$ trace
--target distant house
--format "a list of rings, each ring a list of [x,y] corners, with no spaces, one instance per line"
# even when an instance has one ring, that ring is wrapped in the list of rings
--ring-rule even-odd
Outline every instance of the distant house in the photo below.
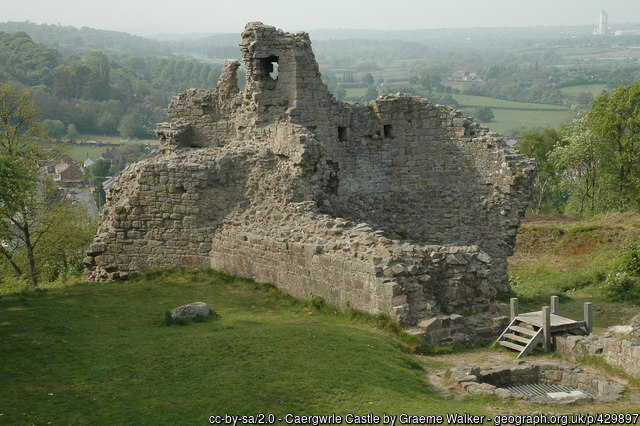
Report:
[[[112,166],[119,168],[123,166],[125,161],[123,152],[113,146],[106,151],[102,155],[102,157],[111,161]]]
[[[95,164],[95,160],[88,158],[90,159],[86,159],[83,164],[84,168],[87,168],[94,164]]]
[[[84,181],[84,170],[82,166],[67,155],[64,155],[54,162],[47,164],[47,173],[54,181],[62,186],[76,186],[82,184]]]
[[[110,177],[102,183],[102,186],[105,192],[105,194],[108,194],[112,187],[114,186],[118,179],[118,176],[112,176],[114,177]]]

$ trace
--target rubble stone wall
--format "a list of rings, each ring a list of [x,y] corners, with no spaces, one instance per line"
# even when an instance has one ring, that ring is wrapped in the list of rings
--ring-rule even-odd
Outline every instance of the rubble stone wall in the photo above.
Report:
[[[610,335],[606,336],[592,334],[589,336],[559,336],[555,337],[556,351],[568,359],[577,362],[586,357],[592,356],[601,358],[610,365],[620,369],[633,376],[640,377],[640,337],[636,336],[630,336],[618,337]]]
[[[502,139],[455,110],[409,95],[384,95],[367,104],[337,102],[323,84],[307,33],[288,34],[257,22],[246,26],[240,46],[247,75],[245,91],[240,91],[237,82],[238,62],[225,64],[216,88],[205,90],[190,89],[173,98],[167,111],[171,122],[159,124],[156,132],[162,143],[162,155],[127,167],[107,200],[101,225],[85,261],[90,280],[125,279],[129,272],[166,267],[211,267],[273,283],[299,297],[316,294],[339,306],[348,305],[371,312],[385,312],[414,328],[430,343],[470,335],[470,325],[489,324],[487,329],[495,329],[496,293],[507,290],[506,257],[512,253],[517,226],[530,198],[536,164],[506,145]],[[429,334],[425,320],[440,318],[452,327]],[[453,314],[464,315],[454,323],[446,318]]]

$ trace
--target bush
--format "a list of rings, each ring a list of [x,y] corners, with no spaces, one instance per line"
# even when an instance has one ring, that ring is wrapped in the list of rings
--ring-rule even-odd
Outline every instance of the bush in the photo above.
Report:
[[[627,250],[621,259],[621,270],[630,274],[636,277],[640,278],[640,250],[637,246],[633,245],[627,248]]]
[[[603,288],[607,296],[614,301],[640,301],[640,288],[638,285],[638,279],[625,271],[618,271],[608,275],[603,284]]]
[[[474,112],[474,115],[479,121],[484,122],[489,122],[494,119],[494,115],[493,110],[489,107],[484,106],[486,107],[481,107],[477,108]]]
[[[325,306],[326,302],[321,296],[313,294],[311,294],[309,299],[307,303],[309,307],[319,311],[320,310]]]

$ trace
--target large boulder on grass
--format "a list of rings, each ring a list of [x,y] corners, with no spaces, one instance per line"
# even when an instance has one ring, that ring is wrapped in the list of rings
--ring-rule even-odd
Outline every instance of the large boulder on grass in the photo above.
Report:
[[[195,302],[189,304],[183,305],[170,310],[171,315],[172,319],[177,319],[181,318],[190,320],[194,320],[199,317],[207,317],[211,314],[211,310],[207,304],[203,302]]]

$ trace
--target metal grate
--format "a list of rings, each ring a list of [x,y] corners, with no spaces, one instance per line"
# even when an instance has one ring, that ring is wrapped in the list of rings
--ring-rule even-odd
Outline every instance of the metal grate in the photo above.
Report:
[[[528,396],[541,396],[555,398],[559,398],[571,396],[578,396],[587,395],[587,394],[577,389],[558,385],[536,384],[515,384],[504,386],[502,388],[506,389],[517,395]]]

